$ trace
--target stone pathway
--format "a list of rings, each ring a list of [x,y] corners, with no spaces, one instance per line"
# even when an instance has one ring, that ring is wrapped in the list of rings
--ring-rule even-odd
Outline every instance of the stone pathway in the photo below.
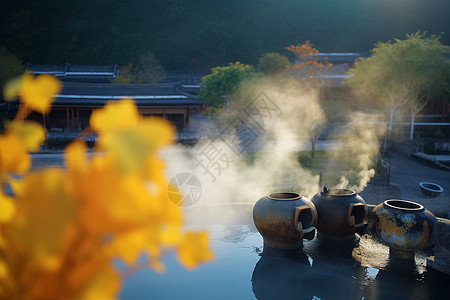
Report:
[[[377,204],[389,199],[402,199],[416,202],[423,205],[439,217],[450,218],[450,171],[444,170],[436,167],[431,164],[418,160],[413,157],[408,157],[395,153],[389,153],[382,158],[386,161],[390,163],[391,169],[391,175],[390,186],[383,186],[369,185],[360,193],[367,203],[372,204]],[[424,195],[419,187],[419,183],[424,181],[438,183],[445,191],[435,198],[429,198]]]

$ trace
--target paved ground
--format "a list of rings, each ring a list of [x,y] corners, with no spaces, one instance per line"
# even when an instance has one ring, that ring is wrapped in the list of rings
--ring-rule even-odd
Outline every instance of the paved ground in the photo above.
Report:
[[[391,186],[386,187],[382,186],[368,185],[361,194],[366,201],[371,204],[377,204],[385,200],[394,198],[408,200],[420,203],[438,216],[443,217],[450,218],[450,171],[440,169],[427,162],[411,157],[407,157],[397,153],[388,153],[383,159],[391,164]],[[423,181],[438,183],[445,190],[442,194],[435,198],[427,198],[422,192],[418,184]]]

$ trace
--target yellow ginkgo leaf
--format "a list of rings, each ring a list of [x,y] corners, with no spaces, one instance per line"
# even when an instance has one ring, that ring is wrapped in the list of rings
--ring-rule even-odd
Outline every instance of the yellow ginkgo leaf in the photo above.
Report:
[[[10,80],[4,85],[3,92],[4,100],[7,101],[11,101],[15,100],[19,98],[22,81],[22,77],[21,76]]]
[[[96,110],[92,113],[90,120],[90,126],[92,129],[101,133],[105,132],[109,132],[134,128],[138,123],[139,119],[139,115],[136,107],[133,100],[128,99],[124,99],[117,102],[109,102],[104,108]]]
[[[109,264],[105,264],[107,259],[104,255],[96,255],[90,257],[87,259],[81,261],[72,268],[66,282],[69,288],[79,290],[83,288],[87,284],[97,275],[102,272],[102,268],[103,268]],[[99,254],[104,252],[102,250]]]
[[[86,155],[88,150],[86,143],[78,140],[76,140],[67,146],[64,151],[65,152],[64,159],[65,165],[68,170],[70,170],[72,175],[76,174],[78,175],[82,175],[82,173],[86,172],[88,167],[88,160]]]
[[[8,268],[6,264],[3,260],[0,259],[0,279],[3,280],[8,277]]]
[[[118,273],[112,266],[106,265],[101,269],[97,271],[96,276],[92,277],[91,279],[85,287],[80,296],[79,299],[92,300],[114,300],[118,299],[116,295],[117,295],[120,290],[121,286],[121,279]]]
[[[59,93],[61,89],[61,84],[54,76],[46,74],[40,75],[36,77],[30,74],[24,74],[22,78],[21,89],[21,99],[25,105],[31,109],[44,114],[50,112],[51,104],[55,96]]]
[[[31,121],[13,121],[8,129],[16,134],[23,141],[26,148],[31,151],[35,151],[39,149],[40,145],[45,141],[46,135],[46,131],[39,123]]]
[[[129,130],[127,131],[110,132],[103,134],[97,144],[97,145],[102,150],[108,151],[116,157],[120,170],[125,173],[138,172],[142,170],[145,166],[143,163],[151,153],[152,149],[148,143],[139,136],[135,130]]]
[[[181,244],[178,249],[177,256],[179,261],[188,269],[193,269],[200,263],[209,261],[213,259],[213,255],[212,251],[208,247],[208,231],[197,232],[189,232],[185,233],[183,242]]]
[[[100,138],[97,144],[100,150],[107,151],[116,156],[117,161],[121,170],[126,173],[133,172],[143,172],[146,163],[153,154],[160,148],[173,142],[175,131],[172,125],[167,121],[157,118],[149,118],[147,119],[139,117],[137,110],[132,100],[123,100],[119,102],[108,104],[105,108],[94,112],[91,118],[91,127],[100,132]]]
[[[151,146],[154,151],[159,149],[172,143],[174,139],[175,135],[175,130],[172,124],[164,119],[160,118],[146,118],[141,121],[138,126],[137,130],[140,136]]]
[[[69,176],[73,181],[72,185],[78,200],[82,205],[81,220],[87,229],[94,234],[100,234],[103,232],[125,232],[128,230],[144,226],[156,215],[164,211],[164,206],[159,199],[153,200],[147,188],[146,183],[139,174],[123,174],[118,169],[117,164],[111,155],[97,154],[89,162],[85,170],[78,169],[74,167],[69,168]],[[75,155],[73,147],[69,155]]]
[[[9,132],[4,135],[0,135],[0,176],[4,176],[10,173],[15,173],[19,174],[28,171],[31,164],[31,159],[28,153],[27,153],[25,145],[18,135],[12,132]]]
[[[74,224],[77,213],[77,206],[69,188],[67,182],[66,173],[59,169],[49,169],[43,171],[32,173],[26,176],[22,180],[21,192],[16,197],[16,222],[11,225],[11,233],[14,234],[17,244],[27,251],[30,256],[38,260],[43,267],[52,269],[57,267],[61,258],[59,254],[68,240],[64,239]]]
[[[130,266],[136,263],[139,257],[142,253],[142,249],[146,247],[148,243],[149,230],[136,230],[126,234],[116,235],[112,241],[107,245],[107,250],[109,255],[113,258],[119,258],[123,260],[123,262]]]
[[[180,227],[176,226],[167,226],[167,228],[161,232],[161,240],[163,244],[169,247],[173,247],[177,245],[182,241],[183,235],[180,231]]]
[[[110,200],[109,205],[105,209],[109,216],[117,222],[138,226],[146,224],[156,218],[163,213],[164,206],[159,199],[152,199],[147,191],[145,183],[136,176],[128,176],[122,179],[118,188],[116,191],[117,195],[114,195],[114,198]]]
[[[6,222],[10,221],[14,214],[15,208],[14,203],[12,198],[5,195],[4,195],[2,191],[0,189],[0,223],[2,222]]]

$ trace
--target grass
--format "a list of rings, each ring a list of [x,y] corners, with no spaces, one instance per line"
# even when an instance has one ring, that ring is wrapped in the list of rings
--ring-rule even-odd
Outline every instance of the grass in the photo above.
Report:
[[[316,150],[314,154],[314,158],[311,157],[311,151],[301,151],[297,152],[298,161],[303,168],[312,169],[323,169],[323,161],[329,159],[330,159],[330,155],[327,151],[323,150]]]

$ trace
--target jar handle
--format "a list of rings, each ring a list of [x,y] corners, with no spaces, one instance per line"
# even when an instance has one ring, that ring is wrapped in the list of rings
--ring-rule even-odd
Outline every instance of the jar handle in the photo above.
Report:
[[[362,203],[351,203],[348,208],[347,221],[350,226],[360,227],[364,226],[364,218],[366,214],[364,211],[364,215],[362,218],[362,222],[361,222],[357,224],[356,221],[355,216],[356,215],[352,214],[355,207],[359,208],[362,207],[365,212],[366,210],[365,205]]]
[[[316,228],[311,225],[315,224],[315,219],[316,217],[313,211],[310,206],[306,205],[301,205],[303,206],[296,207],[294,217],[295,227],[297,231],[302,233],[302,237],[306,239],[311,240],[314,238]],[[311,219],[309,223],[310,224],[303,224],[302,220],[299,219],[301,215],[302,212],[309,212]],[[305,227],[308,226],[310,227]]]

